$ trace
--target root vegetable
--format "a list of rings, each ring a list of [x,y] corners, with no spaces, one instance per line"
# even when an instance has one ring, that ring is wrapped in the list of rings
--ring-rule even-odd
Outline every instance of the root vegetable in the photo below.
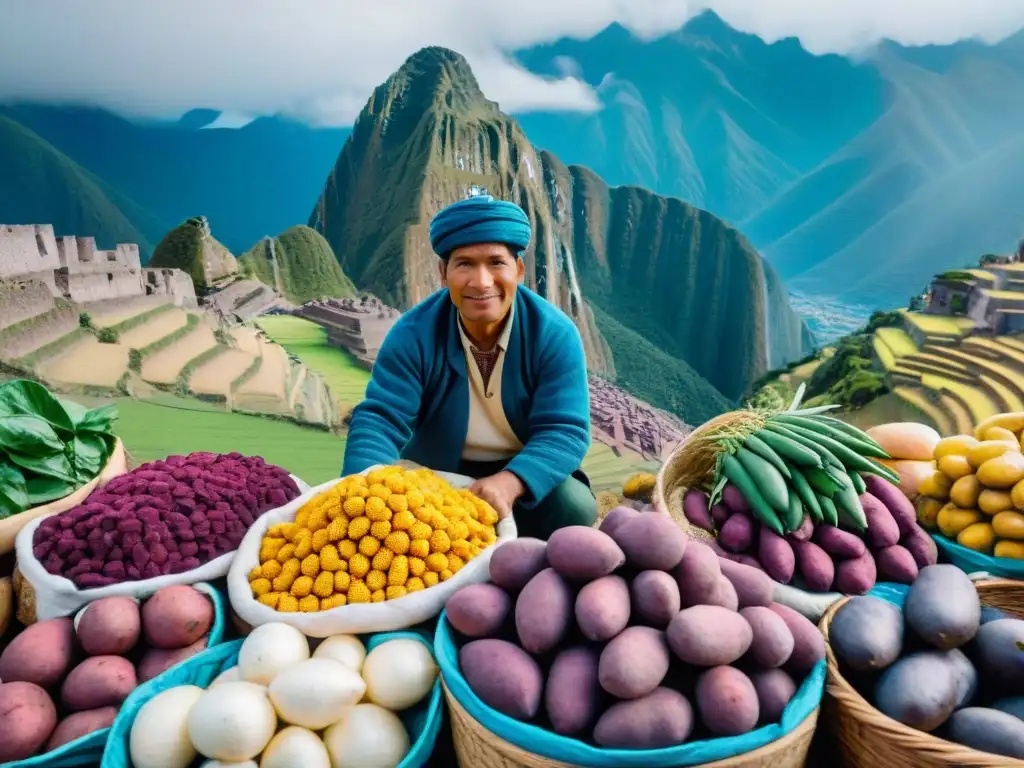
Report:
[[[213,605],[209,598],[191,586],[180,585],[167,587],[158,591],[143,604],[141,616],[145,641],[154,648],[169,649],[183,648],[192,644],[208,632],[213,623],[214,616]]]

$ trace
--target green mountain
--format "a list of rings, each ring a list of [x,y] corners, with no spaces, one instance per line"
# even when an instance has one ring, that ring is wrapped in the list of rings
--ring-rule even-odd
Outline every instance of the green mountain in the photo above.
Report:
[[[239,272],[239,265],[233,254],[212,236],[208,221],[202,215],[187,220],[166,234],[156,247],[148,266],[181,269],[190,275],[197,291],[208,289],[218,282]]]
[[[695,18],[679,31],[654,40],[641,40],[616,24],[589,40],[566,39],[517,53],[526,68],[554,76],[570,59],[601,97],[603,108],[591,114],[529,114],[520,121],[535,142],[570,162],[586,164],[613,184],[636,183],[710,210],[738,227],[777,269],[789,287],[809,294],[838,296],[855,303],[900,305],[935,272],[957,267],[977,253],[1009,251],[1024,231],[1017,180],[1024,169],[1024,147],[1018,129],[1024,119],[1024,32],[993,46],[969,40],[949,46],[906,47],[887,42],[857,60],[835,55],[812,55],[793,38],[772,42],[734,30],[710,11]]]
[[[662,197],[637,187],[611,187],[585,167],[563,165],[553,153],[537,151],[518,124],[484,96],[464,58],[444,48],[426,48],[409,58],[397,72],[374,91],[360,115],[311,216],[309,225],[325,235],[344,270],[359,286],[404,309],[438,288],[436,260],[429,247],[428,220],[440,207],[478,188],[519,203],[529,214],[535,235],[526,256],[528,285],[562,308],[580,328],[591,369],[628,385],[654,405],[674,411],[692,424],[722,410],[724,398],[735,399],[762,372],[804,354],[810,345],[810,334],[789,306],[780,281],[740,233],[712,215],[678,199]]]
[[[240,271],[246,276],[254,278],[272,287],[292,302],[298,304],[327,297],[339,298],[356,296],[358,292],[350,280],[346,277],[328,243],[319,232],[302,225],[289,228],[276,237],[265,237],[238,259]]]
[[[100,248],[111,248],[118,243],[137,243],[143,255],[152,250],[152,238],[166,229],[155,217],[119,193],[24,126],[0,114],[0,222],[12,224],[52,224],[57,235],[94,235]]]

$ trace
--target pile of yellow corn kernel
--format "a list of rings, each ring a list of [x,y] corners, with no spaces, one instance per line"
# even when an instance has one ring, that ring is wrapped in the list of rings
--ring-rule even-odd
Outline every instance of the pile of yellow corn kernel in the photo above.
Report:
[[[262,541],[258,565],[248,575],[256,600],[281,612],[316,612],[356,603],[382,602],[433,586],[446,580],[496,539],[497,512],[486,502],[463,489],[455,489],[431,470],[388,466],[345,478],[301,506],[293,522],[271,525]]]

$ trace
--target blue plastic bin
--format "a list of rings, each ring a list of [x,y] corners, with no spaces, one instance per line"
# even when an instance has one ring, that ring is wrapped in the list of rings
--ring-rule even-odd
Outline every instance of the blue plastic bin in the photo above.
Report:
[[[740,736],[690,742],[674,747],[650,750],[606,749],[575,739],[559,735],[529,723],[515,720],[487,706],[474,693],[461,674],[453,632],[443,611],[438,622],[435,638],[435,656],[449,691],[470,716],[485,728],[507,742],[531,753],[553,760],[589,768],[660,768],[703,765],[750,752],[778,739],[795,729],[820,705],[824,690],[827,663],[820,661],[805,679],[785,710],[780,723],[771,724]]]
[[[95,766],[100,762],[109,736],[113,729],[107,728],[86,735],[62,746],[56,750],[22,760],[0,764],[0,768],[68,768],[72,766]],[[208,648],[212,648],[221,644],[227,620],[226,609],[226,600],[216,588],[208,584],[200,583],[193,586],[209,595],[214,607],[214,621],[208,636]],[[181,664],[139,687],[145,687],[174,672]]]
[[[957,542],[939,534],[931,533],[943,558],[959,568],[969,574],[984,572],[994,577],[1024,580],[1024,560],[996,557],[972,550],[961,545]]]
[[[114,723],[99,768],[131,768],[129,739],[132,726],[141,707],[158,694],[173,687],[189,684],[206,687],[222,672],[236,665],[239,651],[245,640],[235,640],[205,651],[141,686],[133,692],[125,702]],[[442,722],[441,685],[438,679],[427,697],[416,706],[398,714],[409,732],[411,748],[398,768],[422,768],[428,761],[434,749]],[[431,639],[428,635],[413,631],[397,631],[362,637],[368,651],[389,640],[400,638],[412,638],[432,649]]]

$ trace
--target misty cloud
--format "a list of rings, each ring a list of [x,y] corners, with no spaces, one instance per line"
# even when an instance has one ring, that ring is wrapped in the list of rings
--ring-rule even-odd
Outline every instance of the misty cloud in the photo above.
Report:
[[[736,28],[773,40],[796,35],[814,53],[860,51],[885,37],[905,44],[948,43],[973,35],[993,42],[1024,26],[1024,0],[545,0],[516,0],[506,4],[481,0],[289,0],[0,0],[0,100],[30,100],[98,105],[133,117],[172,118],[196,107],[221,110],[231,115],[224,123],[237,124],[249,116],[285,113],[319,124],[350,125],[374,87],[387,78],[412,52],[428,44],[449,46],[467,56],[485,93],[508,111],[599,109],[600,102],[592,87],[576,78],[568,61],[559,79],[543,79],[517,66],[507,54],[517,48],[569,36],[586,38],[616,20],[646,39],[674,30],[695,14],[710,7]]]

